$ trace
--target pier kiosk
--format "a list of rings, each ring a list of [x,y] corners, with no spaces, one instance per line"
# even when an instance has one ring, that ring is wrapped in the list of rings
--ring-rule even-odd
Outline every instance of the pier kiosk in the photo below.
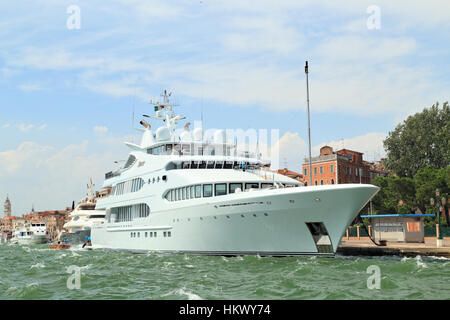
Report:
[[[434,214],[381,214],[379,215],[365,215],[360,218],[370,218],[371,222],[372,236],[375,241],[404,242],[417,242],[424,243],[424,217],[434,217]]]

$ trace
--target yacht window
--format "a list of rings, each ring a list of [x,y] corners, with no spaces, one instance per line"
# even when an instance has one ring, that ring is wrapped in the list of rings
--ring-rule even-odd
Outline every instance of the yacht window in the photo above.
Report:
[[[202,169],[206,168],[206,161],[201,161],[199,165],[199,169]]]
[[[188,144],[183,144],[182,146],[182,150],[183,154],[190,154],[190,145]]]
[[[232,169],[233,167],[233,162],[229,161],[226,161],[224,167],[224,169]]]
[[[178,195],[178,200],[182,200],[182,192],[181,188],[179,188],[177,189]]]
[[[223,167],[223,161],[217,161],[216,163],[216,167],[214,168],[218,169],[222,169]]]
[[[149,233],[145,232],[145,236],[147,239],[148,234]]]
[[[232,194],[230,193],[235,193],[235,191],[237,188],[241,189],[242,192],[242,183],[230,183],[229,186],[229,193]]]
[[[203,197],[212,197],[212,184],[206,184],[204,185],[203,186]]]
[[[124,166],[124,169],[126,169],[130,167],[135,163],[136,159],[137,158],[133,155],[130,155],[127,161]]]
[[[238,169],[240,168],[240,162],[239,164],[236,160],[233,164],[233,168]]]
[[[200,198],[201,196],[201,187],[202,189],[201,185],[196,185],[195,188],[195,198]]]
[[[192,200],[195,196],[195,186],[190,186],[190,197]]]
[[[209,169],[213,169],[215,165],[215,162],[213,161],[208,161],[207,168]]]
[[[186,198],[187,200],[190,199],[190,187],[188,187],[190,186],[186,187]]]
[[[176,169],[181,169],[182,167],[182,162],[176,162],[175,165],[176,165]]]
[[[191,161],[191,169],[197,169],[199,164],[199,162],[197,161]]]
[[[245,189],[249,189],[253,188],[255,189],[259,189],[259,184],[257,183],[246,183],[245,185]]]
[[[189,169],[190,167],[190,162],[183,162],[182,166],[183,168],[184,169]]]
[[[182,189],[182,200],[185,200],[186,198],[186,189],[184,186]]]
[[[169,231],[168,233],[168,237],[171,237],[171,232]]]
[[[227,193],[227,186],[224,182],[224,184],[215,184],[215,196],[217,196],[226,195]]]
[[[92,215],[88,218],[91,219],[99,218],[103,218],[106,216],[102,215]]]
[[[169,155],[172,153],[173,147],[171,144],[167,144],[165,147],[165,151],[164,154]]]
[[[274,185],[271,183],[261,183],[261,188],[263,189],[272,187]]]

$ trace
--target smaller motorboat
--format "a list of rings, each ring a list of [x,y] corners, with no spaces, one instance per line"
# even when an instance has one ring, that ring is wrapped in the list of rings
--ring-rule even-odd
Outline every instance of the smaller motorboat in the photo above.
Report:
[[[50,244],[50,249],[57,250],[63,250],[70,249],[71,247],[71,243],[69,242],[56,242],[58,243],[54,243]]]

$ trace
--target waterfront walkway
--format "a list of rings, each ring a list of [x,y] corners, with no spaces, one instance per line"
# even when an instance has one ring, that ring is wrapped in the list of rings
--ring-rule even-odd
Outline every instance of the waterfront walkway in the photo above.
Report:
[[[360,237],[359,239],[355,237],[343,237],[337,251],[337,254],[346,255],[366,255],[370,256],[395,255],[413,257],[418,255],[425,256],[433,256],[450,258],[450,237],[444,237],[444,247],[436,247],[436,238],[432,237],[425,237],[425,243],[413,243],[391,242],[387,242],[386,246],[377,246],[367,237]]]

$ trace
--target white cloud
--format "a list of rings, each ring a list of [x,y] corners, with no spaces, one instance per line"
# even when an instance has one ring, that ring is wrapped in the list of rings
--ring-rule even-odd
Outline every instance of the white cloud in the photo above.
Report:
[[[335,151],[343,148],[352,150],[360,152],[364,154],[363,159],[367,161],[374,161],[378,160],[386,155],[383,145],[383,140],[385,140],[388,134],[376,132],[372,132],[367,134],[350,138],[343,139],[336,141],[331,141],[322,143],[312,148],[312,154],[317,156],[320,152],[320,148],[326,145],[333,147]]]
[[[43,129],[47,128],[47,124],[43,124],[37,128],[40,130],[45,130]]]
[[[108,128],[105,126],[95,126],[93,129],[96,134],[101,136],[104,135],[108,132]]]
[[[307,149],[307,145],[305,141],[296,133],[287,132],[271,147],[272,161],[271,167],[274,171],[276,169],[287,168],[294,171],[300,172],[304,155],[305,155]]]
[[[10,128],[11,125],[8,123],[5,124],[1,127],[5,129]]]
[[[34,202],[36,210],[46,210],[63,209],[71,204],[73,200],[77,201],[86,195],[85,185],[91,177],[96,185],[96,190],[101,189],[105,173],[115,168],[114,160],[126,158],[126,147],[116,142],[124,140],[123,137],[113,139],[114,143],[92,140],[70,145],[60,148],[44,145],[29,141],[21,143],[17,148],[0,152],[0,188],[0,194],[10,193],[12,199],[18,199],[13,204],[13,214],[18,215],[28,212]]]
[[[257,53],[261,54],[267,51],[280,55],[284,55],[291,54],[299,50],[303,41],[303,37],[294,27],[286,25],[287,20],[284,16],[274,17],[266,17],[240,17],[232,19],[231,23],[233,31],[223,36],[223,43],[227,49],[234,51],[239,51]]]
[[[26,92],[39,91],[43,90],[43,88],[41,84],[37,83],[25,83],[20,85],[19,84],[19,89]]]
[[[18,129],[23,132],[27,132],[33,128],[35,126],[32,124],[26,124],[22,123],[18,125]]]

